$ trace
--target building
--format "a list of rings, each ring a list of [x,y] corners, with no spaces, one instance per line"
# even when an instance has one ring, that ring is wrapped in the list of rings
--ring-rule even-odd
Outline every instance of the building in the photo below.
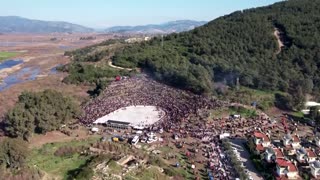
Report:
[[[117,121],[112,120],[108,120],[104,125],[108,127],[116,128],[121,129],[128,129],[130,127],[130,123],[129,122]]]
[[[271,143],[271,141],[269,135],[261,132],[259,131],[255,131],[253,134],[253,141],[255,145],[255,150],[257,154],[259,154],[263,152],[264,152],[265,148],[270,147]]]
[[[314,162],[309,163],[311,174],[314,178],[319,179],[320,179],[320,161],[318,160],[316,161],[312,161]]]
[[[311,149],[306,149],[302,147],[302,148],[297,149],[296,152],[296,158],[299,163],[310,163],[316,161],[317,156],[315,152]]]
[[[151,40],[151,37],[145,36],[147,37],[137,37],[129,38],[124,41],[127,43],[133,43],[147,41]]]
[[[139,136],[134,136],[131,142],[132,145],[136,145],[139,141],[139,139],[140,141]]]
[[[283,138],[283,144],[285,148],[289,155],[293,155],[295,154],[295,150],[301,147],[300,142],[301,142],[299,136],[295,134],[294,135],[286,134]]]
[[[312,101],[309,101],[305,103],[305,106],[303,110],[302,111],[303,113],[307,115],[308,114],[310,113],[310,109],[311,107],[320,106],[320,103]]]
[[[269,147],[265,149],[264,155],[264,159],[269,163],[275,162],[278,159],[284,159],[284,156],[283,149],[277,148],[273,148]]]
[[[282,159],[277,159],[276,162],[276,170],[277,178],[275,179],[298,179],[299,177],[298,173],[298,169],[294,163],[288,160]]]
[[[91,127],[91,132],[95,132],[93,133],[99,132],[99,128],[95,127],[93,127],[92,129]]]

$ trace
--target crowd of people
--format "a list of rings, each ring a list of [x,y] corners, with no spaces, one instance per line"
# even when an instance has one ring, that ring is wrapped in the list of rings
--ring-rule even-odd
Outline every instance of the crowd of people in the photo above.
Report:
[[[222,179],[229,179],[238,176],[233,172],[233,168],[230,164],[230,161],[226,155],[224,155],[223,150],[219,141],[219,135],[223,133],[229,133],[234,137],[238,136],[243,137],[251,131],[264,124],[264,127],[272,128],[272,124],[270,118],[264,116],[259,113],[259,116],[252,118],[241,118],[235,119],[227,117],[223,118],[216,118],[211,121],[206,120],[202,121],[197,120],[193,121],[190,115],[194,115],[199,118],[201,115],[201,110],[222,108],[231,105],[224,102],[219,101],[212,98],[208,98],[164,85],[146,77],[134,77],[111,83],[100,97],[94,99],[83,107],[85,113],[81,120],[81,122],[87,125],[91,124],[97,119],[117,110],[124,107],[141,105],[150,106],[156,106],[165,112],[165,116],[159,121],[151,126],[149,130],[157,133],[160,129],[179,136],[183,141],[189,137],[199,142],[197,147],[204,147],[204,156],[208,165],[207,168],[215,178]]]
[[[215,179],[227,180],[231,179],[235,179],[236,175],[233,170],[234,170],[232,166],[231,165],[230,161],[224,152],[224,151],[221,146],[221,144],[217,138],[216,138],[210,142],[209,145],[206,146],[205,151],[206,151],[207,163],[208,168],[211,172],[211,174],[214,178]]]
[[[221,106],[222,103],[212,98],[206,98],[200,95],[196,95],[192,93],[174,88],[168,86],[157,82],[145,76],[139,76],[126,79],[119,81],[112,82],[110,86],[108,86],[102,95],[88,103],[83,107],[85,114],[79,119],[82,123],[87,125],[93,123],[95,120],[121,108],[129,106],[145,105],[146,106],[155,106],[162,109],[166,114],[160,123],[162,123],[164,129],[170,126],[170,124],[187,118],[191,114],[195,114],[199,109],[204,108],[212,109]]]

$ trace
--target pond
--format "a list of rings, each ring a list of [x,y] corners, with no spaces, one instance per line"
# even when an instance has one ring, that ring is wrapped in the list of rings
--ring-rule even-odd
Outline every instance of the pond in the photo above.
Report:
[[[38,68],[33,68],[27,67],[20,70],[16,73],[10,75],[4,78],[3,81],[0,82],[0,92],[12,86],[13,85],[21,83],[28,81],[31,81],[36,79],[40,72],[40,69]]]
[[[0,63],[0,70],[8,68],[10,68],[19,64],[23,63],[23,60],[7,60],[5,61],[4,61]]]

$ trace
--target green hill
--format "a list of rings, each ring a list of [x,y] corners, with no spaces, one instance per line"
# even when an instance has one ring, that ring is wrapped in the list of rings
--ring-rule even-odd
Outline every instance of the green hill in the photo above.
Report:
[[[163,47],[159,36],[151,41],[133,45],[125,48],[118,52],[113,58],[113,63],[120,66],[129,67],[142,67],[150,72],[157,79],[177,87],[193,91],[200,94],[205,93],[212,93],[216,82],[223,82],[234,86],[238,77],[242,86],[258,89],[277,90],[285,92],[292,90],[302,89],[303,93],[314,93],[319,92],[320,84],[320,73],[318,69],[320,65],[320,0],[291,0],[264,7],[235,12],[212,21],[205,25],[188,32],[173,34],[164,37]],[[284,46],[279,54],[277,39],[274,34],[275,28],[279,29]]]

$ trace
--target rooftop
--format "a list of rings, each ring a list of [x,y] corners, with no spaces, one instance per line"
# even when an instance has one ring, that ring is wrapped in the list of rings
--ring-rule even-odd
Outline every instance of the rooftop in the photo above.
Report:
[[[283,159],[277,159],[276,161],[277,165],[281,167],[285,167],[287,168],[289,172],[294,172],[298,171],[297,167],[295,166],[293,162]]]
[[[267,148],[266,151],[268,154],[275,154],[276,158],[284,158],[284,155],[281,149],[279,148]]]
[[[265,142],[270,142],[270,138],[265,134],[261,132],[257,131],[255,131],[254,134],[255,137],[261,139]]]
[[[300,142],[300,137],[299,139],[298,135],[295,134],[295,135],[286,134],[284,137],[284,139],[288,140],[292,140],[294,142]]]
[[[317,157],[316,153],[312,150],[310,149],[306,149],[306,150],[308,157],[311,157],[316,158]]]
[[[265,150],[264,149],[264,148],[261,144],[257,144],[256,146],[256,150],[261,151]]]

